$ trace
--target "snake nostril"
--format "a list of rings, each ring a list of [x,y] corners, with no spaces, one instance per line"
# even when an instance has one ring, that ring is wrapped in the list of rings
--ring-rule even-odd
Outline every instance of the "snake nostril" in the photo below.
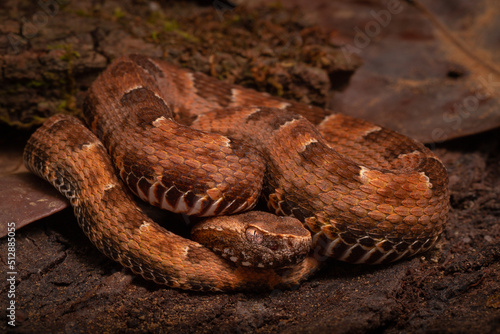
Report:
[[[250,227],[246,229],[245,233],[247,240],[248,240],[253,243],[258,244],[262,243],[264,237],[261,231],[260,231],[254,227]]]

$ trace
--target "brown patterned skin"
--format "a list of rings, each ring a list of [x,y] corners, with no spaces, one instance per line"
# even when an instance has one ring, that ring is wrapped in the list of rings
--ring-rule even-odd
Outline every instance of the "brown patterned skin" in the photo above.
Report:
[[[292,268],[278,270],[270,269],[256,270],[242,266],[238,268],[198,243],[181,237],[166,230],[154,222],[140,210],[129,192],[117,177],[109,156],[100,141],[78,120],[72,117],[57,114],[48,120],[31,137],[25,149],[25,163],[30,170],[49,181],[64,195],[69,199],[83,231],[101,252],[147,279],[173,287],[185,289],[218,291],[285,288],[296,285],[315,270],[318,265],[318,261],[311,257]]]
[[[109,166],[105,178],[89,170],[108,163],[104,150],[91,134],[74,135],[84,129],[68,131],[63,143],[81,140],[77,145],[52,144],[53,136],[75,120],[63,118],[52,119],[29,142],[25,151],[25,160],[28,167],[68,193],[84,231],[101,251],[145,277],[171,286],[189,289],[224,290],[288,287],[307,277],[319,265],[318,254],[356,263],[385,263],[426,251],[436,242],[448,218],[449,202],[447,173],[441,162],[424,146],[406,137],[367,122],[336,114],[332,115],[323,109],[281,99],[218,81],[205,75],[180,69],[166,62],[136,54],[115,60],[90,87],[84,110],[88,125],[107,148],[122,179],[135,194],[157,206],[176,212],[202,216],[229,214],[251,209],[262,192],[272,212],[298,217],[313,234],[313,251],[304,261],[288,269],[254,269],[232,266],[200,245],[164,231],[138,211],[129,197],[119,202],[118,192],[125,193]],[[97,149],[101,158],[91,158]],[[81,155],[89,160],[81,163]]]

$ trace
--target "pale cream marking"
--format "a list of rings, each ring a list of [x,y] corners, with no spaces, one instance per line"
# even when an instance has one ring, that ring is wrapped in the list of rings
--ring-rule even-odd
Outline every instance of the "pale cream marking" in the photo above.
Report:
[[[415,242],[411,244],[409,248],[410,252],[410,254],[414,254],[419,253],[422,249],[423,245],[419,246],[421,247],[415,248],[414,249],[414,245],[419,242],[417,241],[415,241]]]
[[[162,116],[158,118],[152,122],[152,125],[156,127],[159,127],[163,122],[167,120],[164,116]]]
[[[190,86],[193,87],[194,87],[195,77],[194,79],[194,74],[190,72],[184,72],[187,77],[188,78],[190,82]]]
[[[297,119],[293,119],[291,120],[286,122],[280,126],[280,128],[284,128],[292,125],[299,120]]]
[[[253,108],[248,108],[244,109],[246,110],[246,116],[245,114],[246,118],[247,118],[261,111],[261,108],[257,107]]]
[[[366,184],[369,183],[370,179],[367,175],[365,175],[366,173],[371,172],[373,171],[363,166],[360,166],[360,170],[359,175],[362,182]]]
[[[424,173],[426,172],[419,172],[419,174],[425,178],[425,182],[428,188],[432,188],[433,186],[431,182],[430,183],[430,178]]]
[[[406,256],[406,255],[409,251],[409,249],[406,250],[398,255],[394,260],[391,260],[391,262],[395,262],[402,258]]]
[[[326,248],[325,252],[327,256],[331,256],[333,253],[334,249],[341,240],[340,237],[338,237],[336,238],[330,242]]]
[[[264,265],[262,263],[258,263],[257,266],[259,268],[264,268]]]
[[[158,98],[166,105],[167,105],[167,104],[163,97],[157,94],[158,93],[154,90],[149,90],[152,91],[154,95]]]
[[[173,189],[176,186],[172,186],[167,190],[166,191],[162,197],[160,207],[163,209],[174,212],[175,207],[171,205],[171,204],[167,202],[166,197],[169,191]]]
[[[238,258],[234,256],[230,257],[230,260],[234,262],[237,262],[238,260]]]
[[[190,250],[191,249],[189,245],[185,246],[183,249],[183,254],[181,254],[185,257],[187,257],[188,254]]]
[[[135,185],[137,193],[137,194],[142,200],[147,201],[149,200],[149,191],[148,189],[148,194],[144,193],[139,187],[139,184],[142,179],[148,180],[144,177],[141,177]],[[151,183],[149,180],[148,182],[150,185],[149,189],[151,189]]]
[[[292,105],[290,104],[292,103],[284,102],[280,102],[276,108],[280,109],[284,109]]]
[[[366,137],[368,135],[372,133],[377,132],[382,130],[382,128],[378,126],[375,126],[367,130],[363,133],[362,137]]]
[[[223,199],[222,197],[218,199],[213,203],[212,203],[205,213],[204,216],[213,216],[215,214],[215,210],[217,209],[220,204],[220,203]]]
[[[140,89],[145,87],[142,85],[137,85],[135,86],[134,86],[125,91],[125,94],[122,95],[124,95],[129,93],[135,90]]]
[[[323,234],[323,232],[319,231],[321,232],[318,232],[313,235],[312,234],[311,240],[312,238],[312,245],[316,245],[318,239],[321,234]],[[307,225],[307,222],[306,223]],[[310,229],[310,226],[309,227]]]
[[[149,188],[148,193],[148,200],[150,204],[156,205],[160,203],[161,199],[157,198],[155,194],[156,187],[158,186],[158,182],[154,182]],[[164,197],[163,195],[162,197]]]
[[[238,105],[239,100],[240,90],[235,88],[232,88],[231,91],[231,101],[236,105]]]
[[[251,263],[247,261],[243,262],[240,264],[243,266],[248,266],[246,267],[251,266]]]
[[[91,143],[82,145],[82,150],[92,150],[96,147],[96,143],[94,142]]]
[[[139,228],[140,231],[142,232],[146,231],[150,228],[151,224],[149,222],[145,221],[144,220]]]
[[[388,256],[394,252],[394,250],[391,250],[387,252],[383,252],[385,251],[381,249],[379,249],[384,255],[379,258],[378,260],[373,263],[374,264],[379,264],[383,262]]]
[[[105,191],[109,190],[115,187],[117,185],[114,183],[110,183],[106,185],[105,184],[104,191]]]
[[[310,145],[312,143],[317,143],[318,141],[317,139],[313,138],[308,138],[303,144],[302,142],[302,147],[297,151],[301,153],[305,151],[308,145]]]
[[[197,196],[195,197],[198,199],[196,199],[191,208],[189,208],[188,212],[185,213],[188,215],[195,215],[200,213],[202,206],[203,200],[204,199]]]
[[[414,151],[409,153],[403,153],[398,155],[398,158],[401,158],[409,156],[417,155],[421,155],[423,153],[417,150]]]
[[[229,148],[231,141],[228,137],[222,136],[224,139],[224,144],[227,148],[228,146]]]
[[[204,226],[201,228],[208,230],[223,231],[223,228],[219,226],[215,225],[217,226]]]
[[[161,64],[160,64],[157,62],[156,62],[155,58],[152,58],[148,57],[148,60],[155,65],[158,69],[162,70],[162,68]]]
[[[233,213],[236,213],[241,212],[247,209],[248,205],[248,203],[249,202],[245,201],[236,209],[235,209]]]
[[[235,254],[234,253],[234,251],[232,249],[228,248],[224,248],[224,254],[231,255]]]
[[[190,210],[189,209],[185,200],[186,193],[183,193],[181,197],[178,200],[176,207],[174,208],[174,212],[179,213],[186,213]]]
[[[234,200],[228,203],[225,207],[220,213],[219,215],[230,214],[234,213],[232,212],[227,212],[229,207],[238,199],[234,199]]]
[[[326,117],[319,123],[317,127],[320,128],[325,124],[329,122],[329,120],[335,119],[335,118],[339,117],[339,114],[332,114]]]
[[[343,261],[345,261],[351,254],[353,249],[356,245],[357,244],[353,245],[346,250],[342,256],[338,258],[338,260]]]
[[[360,259],[355,262],[357,264],[364,263],[370,258],[373,253],[377,251],[377,248],[375,247],[366,252],[366,254],[360,258]],[[362,248],[363,248],[365,249],[366,248],[362,246]]]
[[[144,201],[147,201],[148,199],[146,195],[142,192],[138,185],[139,182],[138,181],[135,185],[135,187],[136,193],[139,198]]]

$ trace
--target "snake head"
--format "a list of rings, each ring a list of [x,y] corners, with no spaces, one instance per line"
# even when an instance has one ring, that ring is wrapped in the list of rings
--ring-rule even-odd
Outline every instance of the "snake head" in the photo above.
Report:
[[[204,245],[220,256],[239,266],[262,268],[281,268],[294,265],[302,261],[309,252],[311,245],[311,234],[297,219],[289,217],[280,217],[269,213],[253,211],[237,215],[209,218],[197,224],[191,231],[191,235],[194,240]]]

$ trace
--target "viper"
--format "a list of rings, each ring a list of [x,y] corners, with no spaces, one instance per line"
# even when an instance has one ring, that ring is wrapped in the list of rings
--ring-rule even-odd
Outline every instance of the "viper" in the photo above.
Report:
[[[354,263],[377,264],[391,262],[426,251],[435,244],[448,219],[449,200],[447,171],[440,160],[425,146],[398,133],[362,120],[226,83],[202,74],[177,67],[165,61],[140,55],[118,57],[90,86],[84,105],[85,124],[72,116],[55,115],[30,137],[24,152],[25,165],[32,171],[52,183],[70,201],[82,230],[101,252],[149,280],[182,289],[219,291],[286,288],[296,285],[310,276],[327,257]],[[194,216],[211,217],[206,225],[194,229],[194,233],[207,237],[213,250],[195,241],[181,237],[161,227],[140,210],[132,193],[151,204],[170,211]],[[267,223],[275,238],[290,240],[282,243],[300,249],[297,259],[285,254],[282,266],[264,264],[266,256],[257,251],[251,257],[245,258],[251,251],[239,251],[222,245],[223,241],[241,239],[263,246]],[[264,199],[271,213],[245,213],[254,207],[260,197]],[[294,224],[294,233],[288,233],[286,219],[297,219],[308,229],[306,233]],[[238,230],[231,225],[245,224],[238,237],[216,237]],[[266,248],[271,257],[278,241]]]

